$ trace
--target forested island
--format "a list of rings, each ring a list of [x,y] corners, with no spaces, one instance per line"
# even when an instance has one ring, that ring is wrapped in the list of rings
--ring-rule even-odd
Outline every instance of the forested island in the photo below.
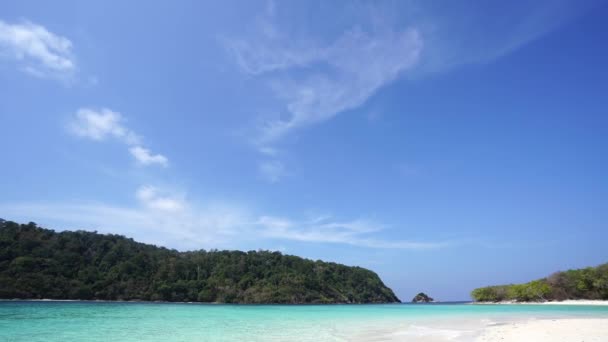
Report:
[[[383,303],[400,302],[392,290],[384,285],[376,273],[360,267],[350,267],[334,263],[310,260],[271,251],[204,251],[181,252],[138,242],[120,235],[107,235],[84,231],[68,231],[58,232],[38,227],[35,223],[23,224],[0,220],[0,299],[43,299],[122,300],[204,302],[231,303]]]
[[[475,301],[482,302],[496,302],[505,301],[528,302],[536,302],[570,300],[584,299],[589,300],[608,300],[608,263],[595,267],[591,267],[554,273],[548,277],[521,284],[517,284],[493,286],[478,288],[472,291],[471,296]]]

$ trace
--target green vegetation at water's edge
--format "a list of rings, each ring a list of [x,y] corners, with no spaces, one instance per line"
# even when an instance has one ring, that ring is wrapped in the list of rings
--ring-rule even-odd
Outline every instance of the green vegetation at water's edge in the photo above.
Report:
[[[578,299],[599,300],[608,300],[608,263],[599,266],[561,272],[557,272],[546,278],[536,280],[523,284],[519,284],[492,286],[478,288],[472,291],[471,296],[475,301],[484,302],[514,301],[533,302],[556,300]]]
[[[376,273],[366,269],[319,261],[315,261],[268,251],[206,251],[180,252],[137,242],[119,235],[105,235],[83,231],[71,231],[57,232],[37,227],[34,223],[24,224],[0,220],[0,298],[42,299],[123,300],[182,301],[236,303],[382,303],[399,301],[391,289],[385,286]]]

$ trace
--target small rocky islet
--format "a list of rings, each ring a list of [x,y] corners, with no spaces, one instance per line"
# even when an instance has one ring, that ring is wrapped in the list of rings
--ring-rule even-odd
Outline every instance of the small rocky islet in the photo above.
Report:
[[[412,303],[429,303],[434,301],[434,299],[426,294],[422,292],[420,292],[412,299]]]

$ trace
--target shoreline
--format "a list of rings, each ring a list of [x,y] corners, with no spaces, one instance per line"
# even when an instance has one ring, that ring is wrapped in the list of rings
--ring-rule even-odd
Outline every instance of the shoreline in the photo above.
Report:
[[[357,342],[379,341],[392,342],[414,341],[423,342],[491,342],[528,341],[543,342],[602,341],[608,334],[608,306],[598,307],[580,305],[580,301],[568,302],[579,306],[568,307],[523,305],[509,308],[497,306],[473,307],[462,303],[457,307],[427,305],[404,305],[400,307],[337,305],[289,305],[276,309],[269,305],[221,305],[198,303],[154,302],[126,302],[34,299],[30,300],[2,300],[6,305],[0,305],[0,311],[4,309],[14,313],[20,313],[20,306],[30,313],[33,307],[41,313],[55,313],[58,307],[63,307],[59,319],[67,322],[72,319],[71,310],[88,313],[95,312],[96,305],[101,305],[108,314],[88,321],[92,327],[101,322],[118,327],[108,330],[109,335],[121,330],[124,316],[134,317],[135,321],[142,324],[133,336],[143,333],[148,325],[166,319],[172,320],[168,327],[185,340],[200,340],[199,330],[193,323],[210,319],[234,340],[242,340],[242,336],[252,336],[251,341],[265,341],[261,338],[268,334],[269,338],[285,341],[328,341],[336,339]],[[167,316],[167,310],[161,304],[179,304],[172,307],[170,311],[176,314]],[[227,326],[224,317],[237,319]],[[300,335],[304,332],[316,331],[319,335],[308,334]],[[242,316],[242,324],[237,324],[243,313],[254,313]],[[16,336],[22,333],[21,329],[15,328]],[[64,307],[59,303],[76,303]],[[197,318],[191,322],[183,317]],[[115,315],[111,312],[121,312],[125,314]],[[55,314],[46,315],[54,320]],[[32,326],[36,325],[38,321],[32,321]],[[34,304],[28,309],[28,303]],[[244,325],[248,329],[240,329]]]
[[[474,341],[478,342],[496,342],[494,341],[507,342],[531,341],[540,342],[558,342],[581,341],[603,341],[608,335],[608,318],[560,318],[556,319],[532,319],[525,321],[516,321],[504,324],[489,326],[483,329]]]
[[[472,302],[468,304],[472,305],[572,305],[595,306],[608,306],[608,300],[565,300],[563,301],[556,301],[534,302],[521,302],[511,301],[489,302]]]
[[[376,305],[398,305],[402,304],[425,305],[418,303],[414,304],[407,302],[406,303],[400,302],[372,303],[338,303],[340,302],[332,303],[235,303],[213,302],[169,301],[158,301],[136,300],[120,300],[80,299],[49,299],[45,298],[39,299],[24,299],[14,298],[12,299],[0,298],[0,303],[3,302],[65,302],[100,303],[134,303],[145,304],[188,304],[211,305],[249,305],[253,306],[266,305],[304,306],[332,306],[336,305],[345,306]],[[467,302],[452,302],[455,303],[469,303]],[[451,302],[443,302],[448,304]]]
[[[193,304],[222,304],[215,302],[180,302],[158,301],[132,300],[115,300],[85,299],[50,299],[46,298],[38,299],[25,299],[16,298],[12,299],[0,299],[0,302],[83,302],[96,303],[94,302],[103,303],[170,303]]]
[[[591,306],[608,306],[608,300],[571,300],[557,301],[535,302],[518,302],[514,301],[484,302],[447,301],[441,302],[419,303],[402,302],[400,303],[310,303],[299,303],[295,304],[291,303],[231,303],[209,302],[162,301],[130,300],[105,300],[93,299],[89,300],[83,299],[50,299],[46,298],[38,299],[24,299],[14,298],[12,299],[0,298],[0,302],[71,302],[126,303],[172,304],[193,304],[216,305],[291,305],[295,306],[306,305],[390,305],[439,305],[443,304],[450,305],[456,304],[473,305],[568,305]]]

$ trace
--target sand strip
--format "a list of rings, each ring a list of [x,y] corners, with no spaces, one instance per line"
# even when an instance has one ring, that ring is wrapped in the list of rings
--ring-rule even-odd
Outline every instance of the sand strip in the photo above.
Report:
[[[511,301],[489,302],[472,302],[469,304],[476,305],[583,305],[604,306],[608,306],[608,300],[565,300],[563,301],[557,301],[535,302],[519,302]]]
[[[494,342],[492,341],[511,342],[531,341],[538,342],[572,342],[576,341],[595,342],[603,342],[608,341],[608,318],[590,318],[588,319],[580,318],[574,319],[548,319],[532,320],[521,322],[514,322],[503,325],[492,326],[485,329],[475,341]]]

